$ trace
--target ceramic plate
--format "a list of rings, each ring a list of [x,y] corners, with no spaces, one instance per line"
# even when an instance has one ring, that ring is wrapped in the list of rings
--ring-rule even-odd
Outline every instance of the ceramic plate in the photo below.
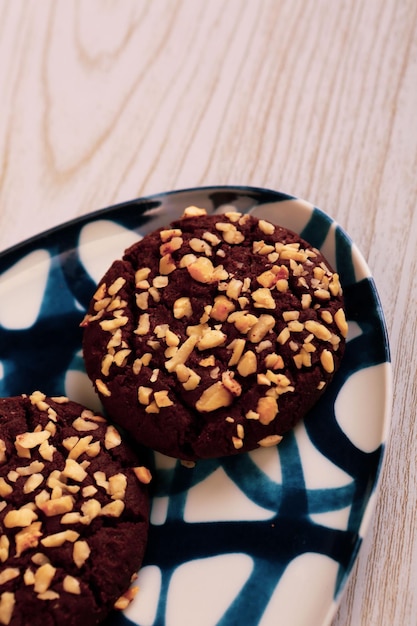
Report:
[[[376,288],[366,263],[352,241],[328,215],[304,201],[274,191],[242,187],[212,187],[166,193],[110,207],[54,229],[0,254],[0,396],[14,395],[39,389],[50,395],[64,394],[94,409],[100,408],[83,369],[80,322],[99,279],[113,260],[121,256],[125,248],[150,231],[179,217],[186,205],[204,206],[208,212],[224,212],[234,208],[291,228],[321,250],[340,275],[345,294],[349,333],[346,352],[340,369],[324,396],[302,423],[286,436],[278,448],[261,449],[238,457],[199,462],[193,470],[157,453],[154,457],[153,501],[148,551],[139,576],[139,592],[127,611],[110,616],[107,626],[229,626],[237,624],[248,626],[323,626],[330,623],[369,522],[387,436],[391,398],[391,372],[385,324]]]

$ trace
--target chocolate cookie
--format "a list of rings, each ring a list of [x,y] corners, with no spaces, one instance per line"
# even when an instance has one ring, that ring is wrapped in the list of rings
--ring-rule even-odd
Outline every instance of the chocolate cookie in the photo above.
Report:
[[[238,212],[210,216],[197,207],[187,207],[182,219],[145,237],[126,251],[122,260],[116,260],[100,282],[82,324],[84,331],[83,347],[86,369],[109,415],[129,431],[136,440],[168,455],[187,460],[233,454],[275,444],[301,419],[323,393],[338,367],[344,351],[347,327],[339,278],[319,251],[289,230]]]
[[[0,625],[21,626],[29,623],[33,626],[87,626],[98,623],[114,608],[125,608],[135,591],[128,588],[141,563],[147,540],[149,507],[146,483],[150,481],[150,474],[137,457],[121,440],[119,432],[102,417],[63,397],[49,398],[38,391],[31,395],[0,399]]]

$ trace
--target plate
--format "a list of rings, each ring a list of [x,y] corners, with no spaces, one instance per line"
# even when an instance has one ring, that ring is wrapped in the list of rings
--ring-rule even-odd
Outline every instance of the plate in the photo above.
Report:
[[[121,256],[125,248],[152,230],[180,217],[186,205],[204,206],[208,212],[245,211],[296,231],[325,254],[340,276],[345,296],[349,333],[343,364],[323,397],[301,424],[286,436],[278,448],[266,448],[236,457],[202,461],[190,470],[174,460],[156,453],[151,459],[154,474],[149,545],[139,577],[139,593],[125,612],[111,614],[106,626],[214,626],[230,626],[244,622],[245,626],[324,626],[331,622],[371,517],[388,433],[391,398],[391,368],[386,328],[378,294],[367,264],[348,236],[327,214],[305,201],[280,192],[249,187],[207,187],[160,194],[110,207],[73,221],[28,240],[0,255],[0,396],[10,396],[39,389],[49,395],[63,394],[96,410],[101,408],[83,369],[80,323],[97,282],[114,259]]]

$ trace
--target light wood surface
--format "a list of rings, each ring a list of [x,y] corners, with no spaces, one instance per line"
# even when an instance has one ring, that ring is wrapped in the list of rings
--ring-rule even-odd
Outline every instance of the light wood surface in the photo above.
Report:
[[[268,187],[303,197],[325,210],[348,231],[371,266],[384,309],[390,337],[394,372],[394,399],[391,433],[374,517],[333,626],[407,626],[417,624],[417,440],[416,423],[417,315],[417,2],[413,0],[112,0],[1,0],[0,13],[0,250],[64,221],[114,203],[157,192],[203,185],[236,184]]]

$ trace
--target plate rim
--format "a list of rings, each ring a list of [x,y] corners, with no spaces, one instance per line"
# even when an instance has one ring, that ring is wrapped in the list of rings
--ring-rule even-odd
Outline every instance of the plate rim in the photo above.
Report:
[[[381,301],[375,281],[370,268],[362,253],[351,237],[329,213],[300,197],[277,190],[255,186],[237,185],[209,185],[196,187],[188,187],[142,196],[103,207],[65,221],[31,236],[0,251],[0,264],[6,258],[18,256],[21,251],[35,244],[40,245],[48,239],[71,227],[90,223],[106,217],[110,212],[115,212],[119,209],[131,206],[138,206],[176,196],[195,193],[209,193],[215,191],[221,191],[227,193],[269,195],[264,203],[258,202],[253,206],[261,206],[265,203],[287,201],[306,201],[312,210],[316,210],[328,218],[352,246],[352,254],[366,271],[368,280],[370,280],[379,322],[381,326],[384,344],[384,388],[383,411],[381,418],[381,452],[376,469],[375,478],[372,485],[371,494],[366,504],[358,531],[358,539],[352,551],[350,563],[335,595],[323,622],[323,626],[329,625],[336,614],[353,572],[353,566],[359,555],[365,538],[373,521],[378,499],[383,471],[387,458],[387,446],[392,424],[393,384],[393,373],[388,330]]]

